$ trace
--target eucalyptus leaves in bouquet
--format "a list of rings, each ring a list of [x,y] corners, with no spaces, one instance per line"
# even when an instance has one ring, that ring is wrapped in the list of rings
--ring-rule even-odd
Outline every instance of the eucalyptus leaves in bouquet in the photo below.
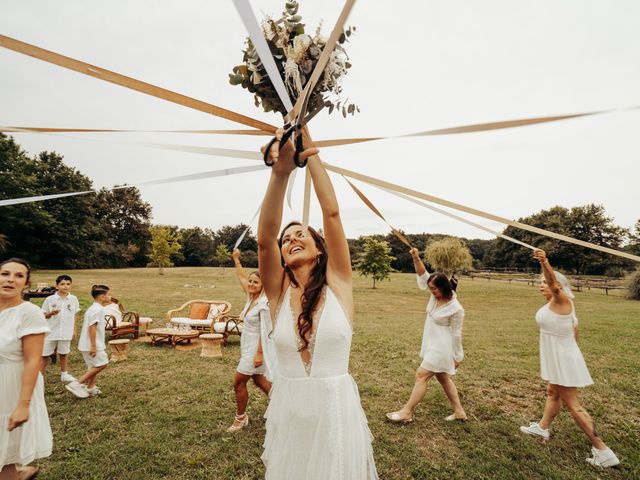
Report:
[[[313,36],[305,33],[305,24],[301,23],[302,18],[298,13],[298,1],[286,1],[284,14],[280,19],[265,18],[262,23],[262,29],[266,40],[287,90],[294,103],[304,88],[315,67],[328,39],[320,34],[321,24],[317,27]],[[332,113],[334,109],[341,112],[346,117],[348,113],[352,115],[360,109],[354,104],[349,104],[339,99],[342,89],[341,82],[351,65],[343,45],[356,29],[350,26],[341,35],[320,78],[310,96],[308,110],[311,111],[323,105]],[[287,111],[281,102],[252,42],[247,37],[243,59],[243,63],[233,68],[233,73],[229,75],[231,84],[241,86],[254,94],[255,105],[263,108],[265,112],[275,111],[285,115]]]

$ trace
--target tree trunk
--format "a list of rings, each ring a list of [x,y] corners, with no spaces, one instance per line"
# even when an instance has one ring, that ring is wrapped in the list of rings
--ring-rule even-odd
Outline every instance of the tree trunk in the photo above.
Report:
[[[159,269],[159,275],[163,275],[164,274],[163,269],[164,268],[160,266]]]
[[[373,287],[371,288],[376,289],[376,280],[377,279],[373,278]]]

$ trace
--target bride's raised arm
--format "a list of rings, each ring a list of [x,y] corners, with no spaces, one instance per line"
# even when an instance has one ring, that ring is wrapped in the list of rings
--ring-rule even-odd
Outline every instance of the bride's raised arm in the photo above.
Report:
[[[339,207],[333,186],[329,177],[317,153],[309,157],[308,167],[312,178],[314,189],[322,211],[324,235],[328,257],[327,279],[330,284],[336,280],[343,284],[351,285],[352,279],[352,270],[348,244],[341,220]],[[310,140],[305,130],[305,140]]]
[[[283,204],[289,177],[291,173],[296,167],[293,161],[294,149],[292,144],[290,140],[279,150],[279,142],[275,142],[270,152],[270,157],[273,162],[270,179],[261,208],[258,227],[258,247],[259,269],[265,292],[269,300],[276,300],[281,296],[285,278],[285,273],[281,263],[281,254],[277,239],[282,219]],[[319,151],[314,148],[309,148],[299,155],[303,160]],[[276,137],[281,138],[284,130],[280,129],[276,132]],[[266,147],[262,147],[263,154]]]

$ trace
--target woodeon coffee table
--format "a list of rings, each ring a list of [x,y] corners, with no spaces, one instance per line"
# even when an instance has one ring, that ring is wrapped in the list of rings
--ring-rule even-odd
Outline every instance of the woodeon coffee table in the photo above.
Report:
[[[151,337],[151,344],[154,345],[159,342],[165,341],[175,347],[180,342],[190,343],[192,339],[199,337],[200,332],[193,330],[187,331],[169,328],[158,328],[156,329],[150,329],[146,331],[147,335]]]

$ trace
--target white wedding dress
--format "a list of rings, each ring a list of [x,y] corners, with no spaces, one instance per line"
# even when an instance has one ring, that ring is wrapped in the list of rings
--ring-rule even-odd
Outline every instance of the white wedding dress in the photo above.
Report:
[[[325,301],[317,317],[317,328],[310,346],[313,345],[310,365],[305,365],[298,350],[298,339],[288,289],[276,317],[276,325],[272,335],[277,358],[278,374],[274,381],[266,414],[266,435],[262,459],[266,466],[266,480],[369,480],[378,478],[371,445],[372,437],[361,405],[357,387],[348,370],[352,331],[346,313],[328,285],[325,290]]]

